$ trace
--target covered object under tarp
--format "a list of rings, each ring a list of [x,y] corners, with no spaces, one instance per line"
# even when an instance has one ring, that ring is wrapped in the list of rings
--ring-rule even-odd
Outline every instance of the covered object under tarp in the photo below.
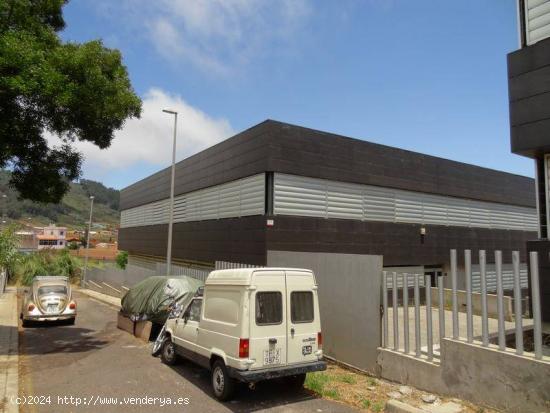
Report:
[[[184,306],[189,302],[199,288],[205,284],[201,281],[187,276],[153,276],[145,279],[134,286],[123,296],[121,303],[121,311],[125,316],[129,317],[134,321],[148,320],[154,323],[163,324],[168,316],[169,306],[174,302],[180,303]]]

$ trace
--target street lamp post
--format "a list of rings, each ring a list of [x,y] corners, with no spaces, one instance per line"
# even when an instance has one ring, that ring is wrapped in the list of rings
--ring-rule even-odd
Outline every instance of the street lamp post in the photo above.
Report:
[[[2,216],[2,228],[4,228],[4,226],[6,223],[6,210],[7,196],[6,194],[2,194]]]
[[[81,286],[85,287],[86,283],[87,268],[88,262],[89,248],[92,219],[93,209],[94,196],[90,196],[90,213],[88,225],[87,239],[86,244],[86,249],[85,262],[83,276],[83,285]]]
[[[168,234],[167,247],[166,270],[166,276],[170,275],[171,271],[172,247],[173,217],[174,201],[175,169],[176,146],[177,126],[177,120],[178,112],[164,108],[163,112],[175,115],[174,116],[173,146],[172,154],[171,175],[170,197],[169,206],[169,213]]]

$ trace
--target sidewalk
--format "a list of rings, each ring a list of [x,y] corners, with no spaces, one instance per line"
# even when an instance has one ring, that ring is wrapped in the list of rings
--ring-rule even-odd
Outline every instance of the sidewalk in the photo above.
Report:
[[[10,402],[11,398],[18,397],[19,386],[18,379],[18,317],[16,289],[12,287],[6,289],[5,293],[0,295],[0,413],[15,413],[19,412],[18,405]]]
[[[93,290],[81,288],[77,288],[79,292],[89,296],[90,297],[103,302],[110,305],[117,307],[117,309],[120,309],[121,303],[121,299],[116,297],[111,296],[106,294],[100,293]]]

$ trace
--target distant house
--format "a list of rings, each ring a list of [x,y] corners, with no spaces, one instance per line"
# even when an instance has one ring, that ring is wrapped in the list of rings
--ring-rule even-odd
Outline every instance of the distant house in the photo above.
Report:
[[[66,247],[66,243],[67,227],[58,227],[55,225],[51,225],[43,228],[42,234],[37,234],[38,244],[38,249],[62,249]]]

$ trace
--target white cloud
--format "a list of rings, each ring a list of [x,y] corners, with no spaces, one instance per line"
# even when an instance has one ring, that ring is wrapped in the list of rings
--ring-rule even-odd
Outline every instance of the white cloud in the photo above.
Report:
[[[279,47],[288,48],[294,45],[297,33],[304,24],[312,9],[309,0],[278,0],[274,1],[256,0],[161,0],[154,2],[148,2],[138,9],[134,7],[127,17],[132,23],[146,28],[150,40],[158,53],[166,59],[178,62],[185,59],[199,69],[209,73],[227,75],[248,64],[263,53],[268,53]]]
[[[84,176],[97,175],[97,171],[108,171],[112,173],[142,163],[161,167],[169,165],[171,160],[173,133],[173,116],[162,112],[162,109],[169,108],[178,111],[177,148],[177,160],[180,160],[221,141],[231,136],[234,132],[228,121],[222,118],[217,119],[210,116],[186,102],[179,96],[171,95],[160,89],[151,88],[143,98],[143,107],[141,119],[131,119],[127,121],[122,129],[117,131],[110,147],[103,150],[88,142],[76,142],[72,145],[84,155],[85,161],[83,166]],[[59,138],[47,135],[48,143],[52,146],[59,143]]]

